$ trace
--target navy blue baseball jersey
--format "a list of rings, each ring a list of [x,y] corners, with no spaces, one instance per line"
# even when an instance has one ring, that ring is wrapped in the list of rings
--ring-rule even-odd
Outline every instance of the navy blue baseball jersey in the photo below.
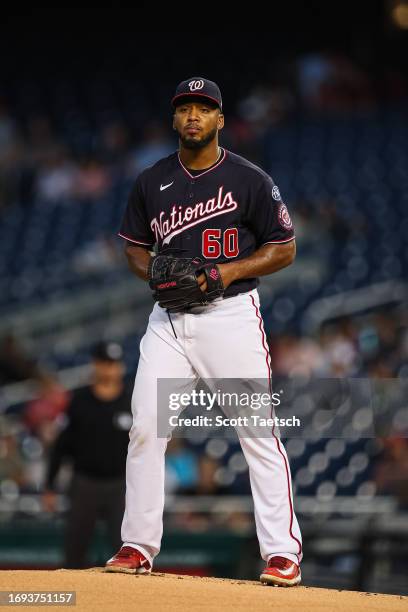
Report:
[[[156,244],[158,253],[186,257],[198,257],[218,264],[247,257],[262,245],[286,243],[294,239],[294,229],[286,206],[282,200],[278,187],[264,171],[244,158],[222,148],[220,157],[214,165],[204,170],[190,170],[183,165],[177,152],[149,167],[139,175],[132,189],[119,234],[130,243],[151,248]],[[225,297],[252,290],[259,282],[257,278],[236,280],[225,291]]]

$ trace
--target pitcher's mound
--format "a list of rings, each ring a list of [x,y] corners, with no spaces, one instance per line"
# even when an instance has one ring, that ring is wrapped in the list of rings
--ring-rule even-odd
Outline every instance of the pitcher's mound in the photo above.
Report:
[[[376,610],[383,612],[407,610],[408,597],[334,590],[299,586],[291,588],[281,588],[262,585],[258,582],[154,573],[150,575],[133,575],[106,573],[100,567],[86,570],[27,571],[23,570],[9,571],[0,571],[0,591],[28,591],[32,592],[47,591],[76,591],[76,603],[74,607],[67,606],[66,610],[94,612],[143,612],[166,611],[183,612],[231,610],[233,612],[275,609],[282,612],[291,611],[314,612],[318,610],[343,611]],[[61,611],[62,607],[48,604],[45,609]],[[43,606],[31,606],[29,610],[45,610]]]

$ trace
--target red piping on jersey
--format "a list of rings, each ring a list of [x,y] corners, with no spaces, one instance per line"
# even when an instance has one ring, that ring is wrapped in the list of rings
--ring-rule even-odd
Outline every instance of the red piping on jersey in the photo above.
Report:
[[[146,246],[151,246],[154,244],[151,242],[148,243],[144,242],[135,240],[119,232],[118,235],[123,238],[129,241],[134,243],[139,244]]]
[[[295,239],[295,236],[292,237],[287,239],[276,241],[268,241],[264,243],[263,244],[262,246],[266,244],[271,244],[286,243],[291,241]]]
[[[226,150],[221,147],[222,153],[221,159],[213,166],[198,175],[191,175],[188,170],[183,164],[180,158],[180,155],[178,151],[178,159],[180,164],[182,168],[188,176],[192,179],[196,179],[204,175],[205,174],[214,170],[224,161],[227,155]]]
[[[274,431],[276,425],[273,425],[272,434],[275,439],[278,450],[282,457],[284,462],[286,474],[288,493],[290,512],[290,521],[289,532],[292,539],[298,544],[299,550],[296,555],[300,564],[299,556],[302,552],[302,547],[301,543],[294,535],[292,531],[293,519],[293,509],[290,486],[289,471],[285,455],[282,451],[279,441]],[[270,355],[265,342],[265,333],[263,327],[263,321],[258,308],[252,295],[250,296],[255,309],[257,318],[259,319],[259,326],[262,336],[262,345],[266,355],[266,362],[268,370],[268,374],[270,394],[272,395],[271,373],[270,360]],[[271,417],[273,417],[273,410],[271,407]]]

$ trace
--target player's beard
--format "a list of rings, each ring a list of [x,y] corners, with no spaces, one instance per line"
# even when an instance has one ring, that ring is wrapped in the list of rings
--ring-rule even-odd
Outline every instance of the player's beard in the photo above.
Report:
[[[178,132],[180,139],[181,143],[183,144],[184,148],[192,150],[197,150],[203,148],[207,145],[214,140],[217,134],[217,128],[215,128],[204,137],[204,138],[197,140],[189,137],[183,136]]]

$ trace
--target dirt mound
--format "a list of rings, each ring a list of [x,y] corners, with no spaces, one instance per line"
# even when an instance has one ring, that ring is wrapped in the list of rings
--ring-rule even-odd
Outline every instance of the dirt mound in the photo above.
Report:
[[[408,597],[332,590],[308,587],[278,588],[262,585],[258,582],[154,573],[146,576],[105,573],[99,567],[87,570],[23,571],[0,571],[0,591],[76,591],[76,605],[67,607],[76,611],[99,612],[125,612],[129,610],[140,612],[153,612],[151,610],[183,612],[231,610],[236,612],[253,609],[278,609],[284,611],[316,612],[316,610],[377,610],[382,612],[407,610]],[[61,610],[62,606],[46,605],[47,610]],[[44,606],[30,605],[31,610],[44,610]]]

